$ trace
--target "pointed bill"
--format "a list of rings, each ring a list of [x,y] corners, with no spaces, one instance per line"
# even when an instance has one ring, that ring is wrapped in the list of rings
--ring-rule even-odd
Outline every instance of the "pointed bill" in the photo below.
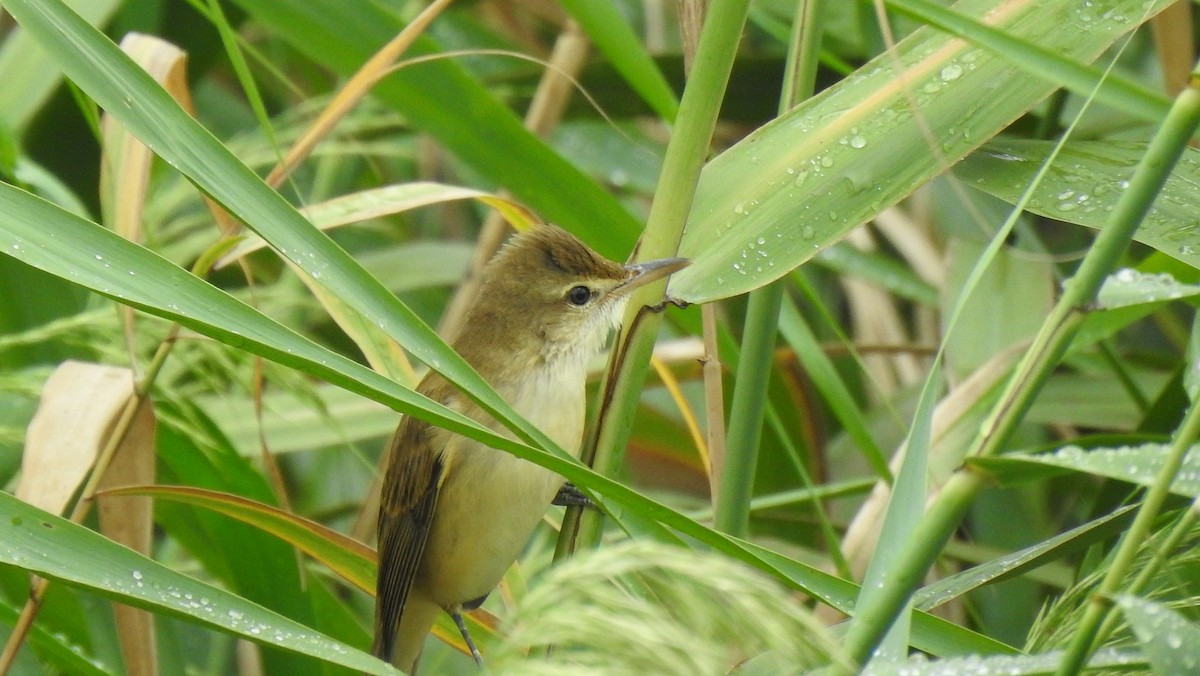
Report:
[[[626,265],[625,269],[632,274],[620,288],[625,292],[629,292],[648,283],[661,279],[690,265],[692,261],[682,258],[664,258]]]

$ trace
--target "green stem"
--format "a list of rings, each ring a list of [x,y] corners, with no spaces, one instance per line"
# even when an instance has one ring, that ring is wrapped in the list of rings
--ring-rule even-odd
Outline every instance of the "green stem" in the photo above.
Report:
[[[708,154],[710,143],[745,21],[749,0],[715,0],[709,8],[699,40],[696,55],[667,149],[643,239],[637,254],[641,259],[670,256],[676,251],[694,197],[702,166]],[[640,392],[649,368],[649,360],[661,320],[661,314],[643,312],[644,305],[657,305],[663,297],[664,284],[658,283],[641,290],[631,299],[602,390],[603,396],[593,434],[585,441],[584,456],[599,473],[609,475],[615,474],[622,462]],[[580,519],[577,541],[589,546],[599,542],[603,516],[596,510],[588,510]],[[565,528],[562,537],[573,538]]]
[[[749,529],[749,513],[771,372],[775,363],[772,356],[786,280],[780,280],[750,293],[743,331],[743,340],[731,404],[725,447],[727,452],[716,507],[715,528],[738,537],[747,537]],[[778,108],[780,113],[786,112],[800,100],[811,95],[814,85],[820,34],[818,18],[819,0],[798,0],[791,38],[782,94]]]
[[[1062,295],[1014,374],[991,417],[986,422],[968,455],[991,456],[1000,452],[1016,428],[1044,380],[1057,365],[1082,321],[1082,309],[1091,304],[1105,276],[1113,269],[1183,151],[1200,121],[1200,94],[1193,84],[1179,95],[1131,179],[1130,185],[1117,203],[1108,222],[1081,263],[1074,277],[1065,284]],[[912,539],[897,561],[896,574],[888,588],[858,610],[846,639],[847,652],[854,662],[861,664],[869,657],[937,557],[984,482],[982,478],[968,470],[959,470],[946,486],[921,525],[919,536]]]
[[[1113,560],[1096,590],[1091,595],[1088,606],[1056,673],[1060,676],[1077,674],[1105,636],[1096,630],[1107,620],[1112,610],[1111,597],[1120,591],[1121,584],[1134,565],[1142,543],[1150,536],[1154,522],[1170,492],[1170,488],[1192,444],[1200,433],[1200,406],[1193,402],[1183,423],[1177,434],[1158,474],[1150,487],[1133,523],[1125,534]]]
[[[768,389],[773,363],[773,352],[783,294],[783,284],[775,282],[751,293],[746,314],[741,353],[731,403],[726,445],[727,451],[717,504],[715,528],[732,536],[745,538],[749,530],[749,511]]]

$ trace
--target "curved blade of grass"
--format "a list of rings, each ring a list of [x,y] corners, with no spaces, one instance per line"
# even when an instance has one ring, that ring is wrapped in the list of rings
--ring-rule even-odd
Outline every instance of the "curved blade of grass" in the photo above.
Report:
[[[451,431],[471,437],[549,469],[637,513],[780,578],[784,582],[848,611],[858,587],[821,571],[743,541],[725,536],[562,455],[547,453],[495,433],[404,388],[373,371],[308,340],[149,251],[16,188],[0,183],[0,252],[139,309],[172,320],[219,341],[301,371],[380,402],[396,410],[417,415]],[[914,622],[914,644],[928,643],[944,649],[981,650],[980,643],[993,646],[991,653],[1007,648],[968,630],[940,624],[930,625]]]
[[[171,500],[198,506],[222,513],[254,526],[291,544],[315,559],[356,587],[370,594],[374,594],[377,569],[377,560],[374,550],[361,543],[319,523],[266,504],[224,492],[184,486],[145,485],[116,488],[102,492],[107,496],[132,495]]]
[[[397,411],[414,414],[447,429],[483,441],[497,448],[520,449],[523,454],[545,455],[526,445],[514,442],[342,356],[321,347],[144,248],[124,240],[108,230],[70,214],[38,198],[0,182],[0,252],[136,308],[170,319],[229,345],[246,350],[382,402]]]
[[[185,486],[146,485],[125,487],[104,491],[104,495],[134,495],[168,500],[197,506],[226,515],[255,527],[299,549],[357,588],[374,596],[377,571],[377,556],[375,550],[321,524],[285,511],[276,507],[228,493]],[[473,636],[483,649],[488,645],[483,640],[495,640],[497,620],[483,609],[477,609],[465,615]],[[442,640],[469,655],[469,651],[449,616],[443,615],[438,618],[435,632]],[[480,621],[479,615],[487,617],[488,621]]]
[[[995,53],[924,27],[852,75],[749,136],[713,160],[704,170],[678,255],[694,260],[690,267],[672,276],[668,289],[674,297],[691,302],[705,302],[741,294],[777,279],[937,174],[994,135],[1052,91],[1054,84],[1028,76]],[[998,6],[990,0],[965,0],[957,10],[1026,42],[1079,61],[1089,62],[1118,37],[1166,5],[1167,1],[1116,0],[1109,4],[1112,11],[1081,27],[1077,3],[1063,0],[1015,0]],[[924,133],[926,129],[936,136],[932,150]],[[903,63],[903,72],[897,74],[892,59]]]
[[[475,189],[432,182],[415,182],[389,185],[344,195],[302,208],[300,212],[319,229],[326,230],[356,222],[401,213],[408,210],[456,200],[475,199],[501,212],[508,221],[523,229],[532,226],[533,219],[519,204],[502,196]],[[249,236],[218,262],[218,268],[269,245],[260,236]]]
[[[1036,214],[1097,229],[1104,227],[1109,215],[1128,184],[1128,179],[1148,147],[1147,143],[1104,141],[1100,142],[1073,142],[1066,144],[1042,181],[1034,187],[1033,197],[1026,208]],[[1193,267],[1200,267],[1200,169],[1200,151],[1187,147],[1162,189],[1160,195],[1135,233],[1133,238]],[[1029,186],[1032,178],[1055,145],[1051,141],[1001,139],[991,142],[955,167],[954,174],[968,184],[1013,204]]]
[[[999,582],[1022,574],[1026,571],[1100,541],[1120,534],[1131,518],[1134,505],[1127,505],[1099,518],[1021,550],[939,580],[918,591],[913,598],[914,606],[923,610],[931,610],[982,586]]]
[[[115,543],[83,527],[30,506],[0,491],[0,563],[15,566],[48,578],[85,588],[125,604],[179,617],[263,644],[308,655],[353,669],[374,674],[396,674],[396,670],[365,652],[352,648],[231,593],[181,574]]]

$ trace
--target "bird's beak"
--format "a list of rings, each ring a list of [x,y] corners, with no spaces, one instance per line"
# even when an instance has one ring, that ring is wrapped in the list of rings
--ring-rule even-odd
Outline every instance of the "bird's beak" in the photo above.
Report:
[[[663,278],[690,265],[692,261],[682,258],[664,258],[632,264],[623,267],[632,274],[621,287],[623,291],[627,292],[649,283]]]

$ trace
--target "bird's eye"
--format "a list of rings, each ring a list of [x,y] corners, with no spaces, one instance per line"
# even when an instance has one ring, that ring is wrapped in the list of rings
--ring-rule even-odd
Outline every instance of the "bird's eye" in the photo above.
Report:
[[[577,306],[585,306],[592,298],[593,292],[589,287],[582,285],[578,285],[571,288],[566,295],[566,300],[571,304]]]

